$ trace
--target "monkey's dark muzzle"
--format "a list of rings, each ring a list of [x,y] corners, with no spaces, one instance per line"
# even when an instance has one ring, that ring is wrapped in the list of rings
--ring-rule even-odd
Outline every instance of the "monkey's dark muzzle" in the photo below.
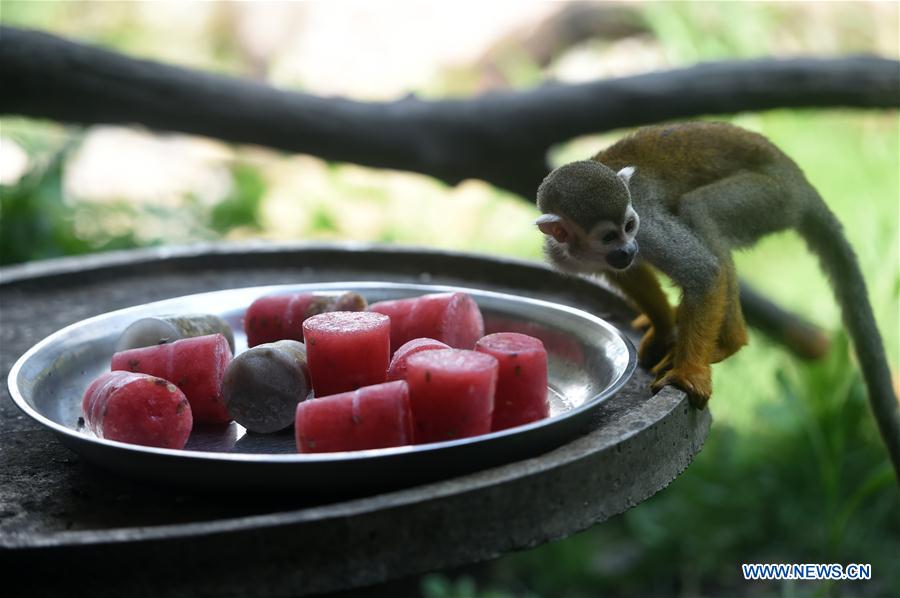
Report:
[[[631,242],[621,248],[612,251],[607,254],[606,259],[607,263],[614,268],[620,270],[624,269],[630,266],[637,252],[637,242]]]

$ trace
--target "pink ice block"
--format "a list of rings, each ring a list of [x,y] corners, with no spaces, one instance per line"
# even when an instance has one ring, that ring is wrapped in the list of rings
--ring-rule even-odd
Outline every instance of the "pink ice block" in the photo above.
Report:
[[[386,315],[370,312],[330,312],[314,316],[306,320],[303,325],[310,378],[316,396],[324,396],[354,390],[361,387],[385,382],[390,358],[390,320]]]
[[[143,373],[165,379],[175,384],[185,395],[190,403],[195,422],[212,423],[225,423],[231,420],[222,397],[222,384],[225,371],[231,360],[231,351],[224,335],[215,334],[179,340],[168,344],[122,351],[113,355],[111,369]]]
[[[387,380],[401,380],[405,379],[407,368],[407,360],[413,355],[422,351],[430,350],[451,349],[448,345],[434,339],[426,338],[417,338],[405,343],[394,352],[387,374]]]
[[[302,323],[309,317],[329,311],[361,311],[366,309],[366,300],[356,292],[347,292],[340,295],[327,295],[307,293],[298,293],[264,296],[257,299],[247,309],[243,321],[249,347],[285,339],[303,341]]]
[[[411,356],[407,362],[406,380],[409,386],[414,426],[414,439],[416,444],[442,441],[482,434],[490,432],[498,367],[497,360],[489,355],[469,350],[449,349],[424,351]]]
[[[304,401],[297,406],[295,422],[295,437],[298,451],[302,453],[333,452],[381,448],[412,444],[412,422],[407,384],[402,380],[359,388],[354,391]]]
[[[82,403],[83,415],[87,428],[101,438],[146,446],[181,449],[186,444],[192,428],[192,413],[187,398],[175,385],[163,379],[143,374],[119,371],[106,372],[93,381],[84,394]]]
[[[499,366],[492,427],[494,431],[524,424],[544,418],[549,415],[547,354],[542,343],[539,339],[522,334],[510,332],[503,332],[485,336],[477,342],[475,350],[492,356],[497,359]]]
[[[411,340],[424,337],[438,340],[454,348],[472,349],[475,343],[484,333],[484,324],[482,315],[475,301],[466,293],[440,293],[411,298],[378,302],[369,306],[369,310],[387,315],[391,318],[391,351],[395,351],[402,345]]]

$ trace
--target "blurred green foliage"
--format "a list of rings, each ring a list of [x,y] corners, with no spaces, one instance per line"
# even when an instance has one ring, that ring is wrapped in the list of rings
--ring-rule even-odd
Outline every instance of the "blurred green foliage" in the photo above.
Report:
[[[188,194],[179,205],[167,206],[137,204],[123,200],[98,202],[68,197],[64,190],[64,173],[70,154],[76,150],[81,140],[80,133],[70,133],[58,146],[34,148],[33,139],[26,138],[24,145],[32,147],[35,157],[28,172],[13,185],[0,185],[0,265],[9,265],[31,260],[164,244],[175,241],[210,239],[225,236],[235,230],[260,231],[259,211],[265,188],[263,178],[253,166],[240,162],[233,164],[230,170],[232,184],[229,193],[211,207]],[[22,142],[17,126],[12,138]]]
[[[868,589],[878,596],[899,592],[896,560],[900,550],[900,507],[894,474],[884,455],[871,422],[864,389],[848,354],[846,338],[840,335],[828,357],[821,362],[778,371],[779,401],[755,407],[756,430],[752,433],[717,421],[700,457],[668,489],[608,523],[560,542],[496,561],[493,582],[506,588],[524,587],[543,596],[650,595],[731,593],[743,585],[747,591],[769,595],[780,591],[776,582],[741,583],[740,562],[776,563],[872,563],[874,580]],[[843,584],[802,584],[789,591],[797,596],[844,590],[854,594],[854,581]]]
[[[85,253],[97,250],[76,236],[72,228],[70,210],[63,204],[61,186],[62,156],[52,158],[47,168],[33,171],[25,176],[13,187],[0,186],[0,264],[4,265],[37,259]]]
[[[829,356],[820,363],[801,363],[754,332],[749,346],[714,370],[713,427],[702,453],[669,488],[620,516],[568,539],[502,558],[468,576],[427,575],[421,579],[421,593],[429,598],[631,595],[900,595],[900,496],[871,418],[860,378],[845,338],[838,333]],[[64,188],[67,160],[83,141],[84,131],[3,119],[1,133],[21,144],[32,158],[29,173],[13,186],[0,187],[0,264],[134,246],[242,236],[344,238],[420,243],[538,258],[540,239],[530,226],[535,209],[504,193],[467,183],[453,189],[421,177],[291,159],[236,149],[227,161],[230,190],[212,205],[188,194],[178,205],[159,206],[71,197]],[[900,282],[900,129],[896,112],[780,110],[732,117],[731,122],[767,135],[799,163],[838,216],[859,256],[893,368],[898,369]],[[896,10],[884,3],[819,3],[653,2],[639,6],[654,35],[639,42],[671,66],[705,60],[793,53],[877,52],[896,44]],[[739,272],[772,298],[831,329],[840,330],[839,314],[818,266],[794,234],[769,237],[752,251],[735,256]],[[78,3],[4,2],[0,19],[7,23],[79,32],[99,43],[138,53],[159,47],[161,38],[135,19],[133,6],[114,2],[108,26],[81,15]],[[874,580],[866,583],[744,582],[739,568],[742,562],[872,563]],[[206,55],[191,55],[194,65],[237,73],[244,70],[228,29],[216,26]],[[468,93],[480,81],[477,71],[456,66],[438,74],[421,92],[432,95]],[[534,85],[546,74],[514,47],[506,49],[499,68],[514,85]],[[554,150],[554,162],[583,158],[622,134],[618,132],[575,141]],[[597,64],[636,47],[595,41],[583,44]]]
[[[262,198],[265,191],[265,184],[263,179],[256,169],[246,164],[238,163],[231,170],[234,186],[227,197],[213,206],[209,213],[209,228],[218,233],[224,235],[236,228],[245,227],[258,231],[261,229],[259,213]]]

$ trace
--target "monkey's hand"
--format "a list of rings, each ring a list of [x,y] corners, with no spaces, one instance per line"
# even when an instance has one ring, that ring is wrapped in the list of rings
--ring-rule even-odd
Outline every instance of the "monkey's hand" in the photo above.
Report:
[[[666,334],[659,334],[656,327],[650,325],[643,337],[640,344],[638,351],[639,362],[641,366],[650,369],[655,369],[663,365],[666,357],[671,351],[674,345],[675,339],[674,334],[670,333]]]
[[[637,330],[644,331],[648,330],[652,325],[650,318],[645,314],[642,313],[632,320],[631,324],[632,328]]]
[[[675,386],[686,392],[691,405],[699,409],[705,408],[712,392],[711,371],[708,365],[685,365],[673,367],[664,372],[660,372],[652,386],[653,392],[658,392],[664,387],[670,385]]]

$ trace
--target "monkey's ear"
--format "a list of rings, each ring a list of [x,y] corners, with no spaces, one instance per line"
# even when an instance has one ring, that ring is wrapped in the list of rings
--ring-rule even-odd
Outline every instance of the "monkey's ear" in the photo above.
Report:
[[[563,223],[563,218],[555,214],[544,214],[536,219],[535,223],[541,232],[552,237],[559,243],[566,243],[569,239],[569,232]]]
[[[626,166],[617,173],[618,177],[622,180],[626,187],[628,186],[631,178],[636,170],[634,166]]]

